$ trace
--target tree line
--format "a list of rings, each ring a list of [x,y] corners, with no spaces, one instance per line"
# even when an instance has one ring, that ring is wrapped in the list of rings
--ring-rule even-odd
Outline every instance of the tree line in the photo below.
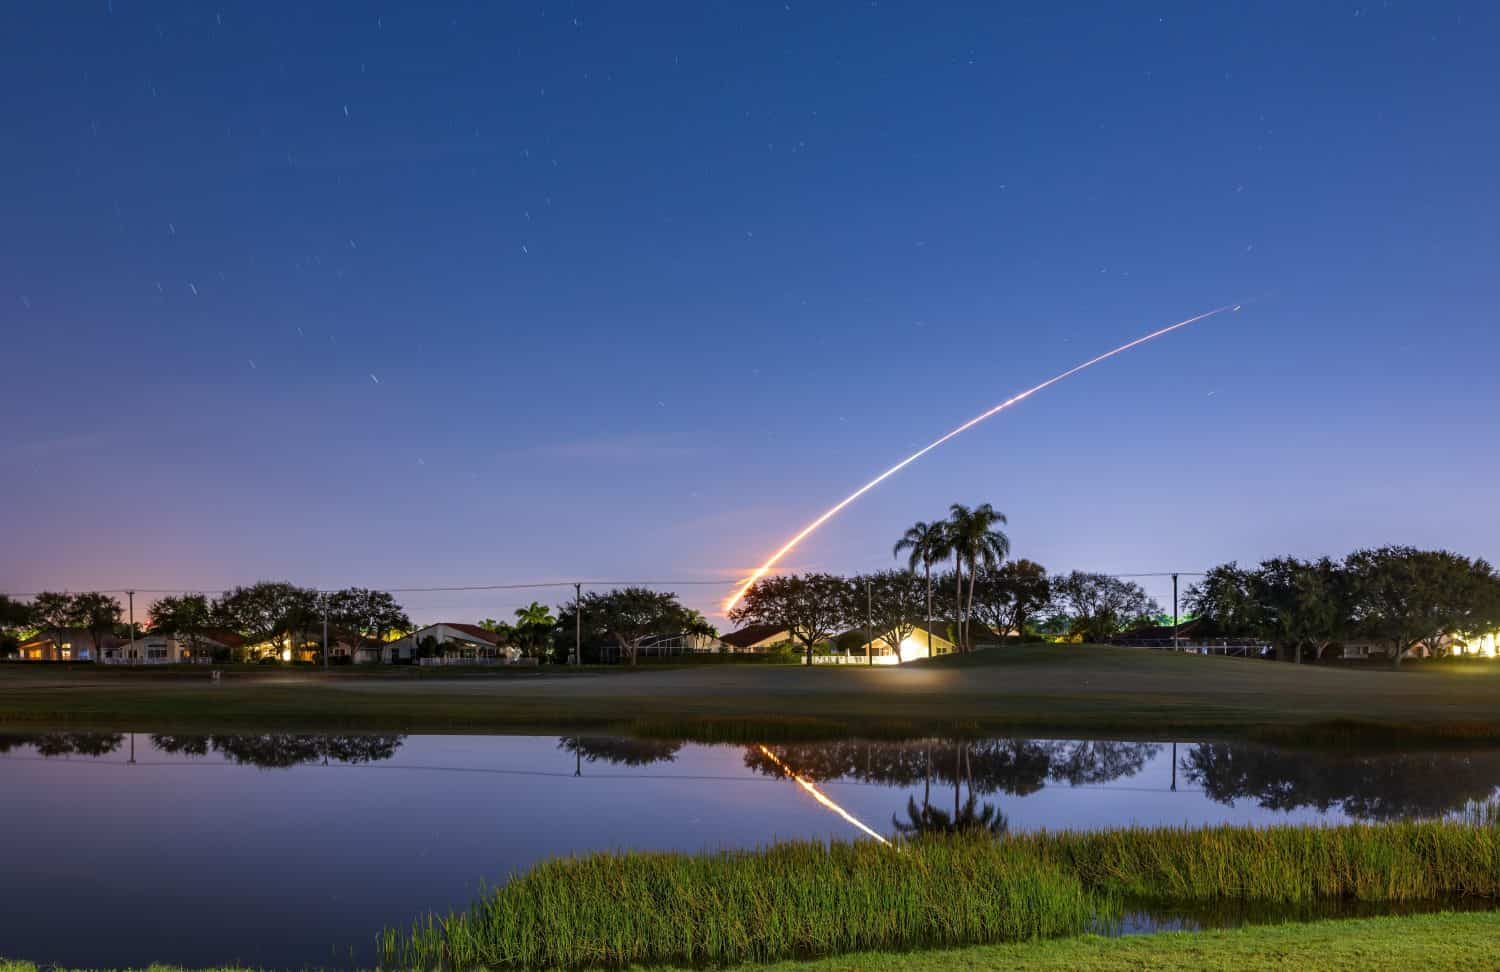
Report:
[[[1361,641],[1380,646],[1398,667],[1403,658],[1423,649],[1428,655],[1444,655],[1468,638],[1500,629],[1500,577],[1488,562],[1443,550],[1422,550],[1406,545],[1357,550],[1340,560],[1324,557],[1313,561],[1281,556],[1244,569],[1233,562],[1215,567],[1187,592],[1187,608],[1226,634],[1255,636],[1274,646],[1280,657],[1300,663],[1305,656],[1319,661],[1332,646]]]
[[[202,593],[164,596],[149,606],[147,631],[179,638],[196,658],[210,653],[218,660],[230,660],[229,651],[211,638],[215,631],[232,631],[254,644],[284,637],[299,645],[318,639],[325,621],[336,632],[382,641],[391,632],[410,630],[411,622],[390,593],[358,587],[326,592],[277,581],[265,581],[228,590],[214,599]],[[132,632],[123,619],[123,608],[114,596],[98,592],[43,592],[26,602],[0,596],[0,627],[12,651],[21,634],[32,630],[59,642],[67,630],[82,630],[88,633],[97,659],[105,637],[125,638],[143,633],[139,626]]]
[[[324,623],[338,638],[353,636],[381,644],[393,635],[413,632],[414,624],[391,593],[361,587],[325,592],[282,581],[264,581],[231,589],[212,599],[204,594],[170,595],[153,602],[147,614],[149,632],[179,638],[195,658],[210,656],[219,661],[238,660],[212,637],[216,632],[231,631],[253,644],[286,640],[295,646],[320,643]],[[552,610],[537,601],[515,611],[513,623],[487,618],[480,622],[499,642],[542,660],[565,661],[579,637],[598,654],[600,644],[613,645],[620,657],[633,663],[647,640],[665,634],[714,636],[718,633],[701,613],[683,605],[675,594],[638,587],[626,587],[603,592],[585,592],[579,604],[571,600]],[[119,600],[106,593],[43,592],[28,602],[0,596],[0,655],[14,653],[24,635],[36,632],[60,642],[66,631],[81,630],[88,633],[97,659],[105,637],[130,637]],[[417,653],[438,651],[442,648],[432,639],[423,639]]]
[[[1158,622],[1161,608],[1134,582],[1104,574],[1076,571],[1053,577],[1034,560],[1009,558],[1012,542],[1003,530],[1007,517],[988,503],[973,507],[953,503],[945,520],[917,522],[893,545],[893,557],[905,559],[905,568],[844,577],[822,572],[766,577],[751,585],[728,615],[738,624],[760,624],[786,630],[792,643],[808,657],[843,632],[853,630],[896,647],[923,630],[929,657],[936,628],[941,628],[958,651],[972,651],[983,637],[1065,637],[1098,641],[1135,625]]]

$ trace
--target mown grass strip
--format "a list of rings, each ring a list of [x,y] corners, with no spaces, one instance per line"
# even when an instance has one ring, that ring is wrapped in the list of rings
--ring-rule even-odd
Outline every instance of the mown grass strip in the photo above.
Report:
[[[1320,827],[1169,829],[1023,835],[996,840],[975,837],[929,838],[902,845],[792,843],[751,851],[708,854],[601,854],[549,862],[515,878],[464,913],[430,917],[404,933],[388,930],[381,944],[386,965],[402,968],[588,968],[645,964],[722,965],[841,954],[1011,942],[1078,934],[1125,897],[1183,906],[1227,899],[1271,903],[1326,901],[1403,902],[1457,896],[1500,899],[1500,826],[1454,821]]]

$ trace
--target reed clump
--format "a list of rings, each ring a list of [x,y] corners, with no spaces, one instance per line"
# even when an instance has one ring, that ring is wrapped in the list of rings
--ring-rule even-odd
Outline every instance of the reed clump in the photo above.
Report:
[[[1002,842],[968,839],[932,841],[896,849],[870,842],[852,844],[789,843],[758,850],[696,855],[657,853],[602,854],[549,861],[514,879],[464,913],[426,919],[405,935],[388,932],[382,942],[384,965],[402,968],[580,968],[672,963],[716,965],[876,949],[895,950],[979,942],[1012,942],[1080,933],[1092,919],[1098,904],[1076,879]]]
[[[1229,900],[1272,903],[1356,901],[1393,903],[1466,896],[1500,901],[1500,828],[1492,811],[1458,820],[1317,827],[1170,829],[1129,828],[1089,833],[1043,833],[995,838],[976,836],[927,837],[890,846],[869,842],[850,844],[788,843],[755,850],[707,854],[615,853],[550,861],[514,878],[463,913],[428,917],[406,932],[388,931],[382,940],[383,963],[389,967],[470,969],[615,968],[633,964],[720,965],[839,954],[1023,941],[1079,934],[1130,898],[1187,906]]]

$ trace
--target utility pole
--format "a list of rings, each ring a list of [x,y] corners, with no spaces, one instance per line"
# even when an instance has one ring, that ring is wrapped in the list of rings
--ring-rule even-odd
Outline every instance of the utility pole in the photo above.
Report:
[[[865,584],[867,597],[867,665],[873,666],[873,619],[871,585],[870,581],[867,577]],[[899,660],[899,645],[897,651]]]
[[[135,626],[133,608],[134,591],[127,591],[129,610],[129,639],[131,664],[135,663],[134,662],[136,650],[135,645]],[[133,760],[133,736],[132,738],[132,762]]]
[[[577,667],[582,665],[581,648],[581,618],[582,614],[581,593],[581,582],[575,582],[575,650],[574,663]]]
[[[1178,612],[1178,574],[1173,572],[1172,576],[1173,590],[1173,639],[1172,646],[1175,653],[1179,648],[1178,625],[1179,625]]]
[[[322,645],[323,667],[326,672],[329,666],[328,623],[328,605],[326,596],[324,596],[322,606]]]

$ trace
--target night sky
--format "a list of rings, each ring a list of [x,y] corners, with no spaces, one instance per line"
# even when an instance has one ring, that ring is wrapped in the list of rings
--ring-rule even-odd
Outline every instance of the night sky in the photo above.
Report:
[[[1246,305],[1082,374],[955,440],[860,501],[789,558],[789,567],[848,571],[886,566],[901,530],[958,502],[990,502],[1010,516],[1014,550],[1055,570],[1162,571],[1400,541],[1499,556],[1500,59],[1500,8],[1488,3],[1121,4],[1104,13],[985,3],[302,4],[62,0],[8,4],[0,15],[0,89],[6,92],[0,172],[0,326],[7,384],[0,435],[0,591],[108,587],[212,589],[272,577],[320,587],[481,585],[550,580],[734,580],[869,476],[975,413],[1110,346],[1223,303]],[[417,618],[503,616],[532,593],[404,596]],[[729,587],[678,587],[689,603],[709,610]]]

